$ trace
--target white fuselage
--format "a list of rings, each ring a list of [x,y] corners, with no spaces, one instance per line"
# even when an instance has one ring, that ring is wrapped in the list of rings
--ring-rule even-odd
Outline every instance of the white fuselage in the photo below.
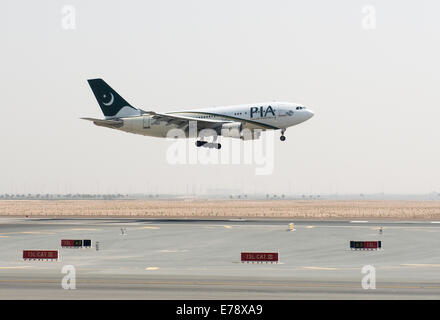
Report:
[[[220,107],[203,108],[171,112],[165,113],[171,115],[199,119],[203,121],[225,121],[242,122],[242,129],[248,129],[252,131],[256,129],[263,130],[275,130],[279,129],[284,130],[291,126],[299,124],[311,118],[314,114],[312,111],[299,104],[284,102],[266,102],[260,103]],[[154,120],[154,115],[144,114],[144,115],[125,117],[118,117],[123,120],[123,125],[115,129],[137,134],[158,137],[166,137],[170,129],[179,128],[177,124],[170,124]]]

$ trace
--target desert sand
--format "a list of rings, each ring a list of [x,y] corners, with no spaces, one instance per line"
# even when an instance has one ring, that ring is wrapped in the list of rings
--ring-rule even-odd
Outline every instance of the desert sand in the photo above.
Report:
[[[158,218],[199,218],[208,219],[241,218],[245,219],[258,218],[293,219],[345,219],[382,219],[405,220],[440,220],[440,201],[338,201],[316,200],[276,200],[272,201],[230,200],[221,201],[217,200],[177,200],[173,201],[165,200],[61,200],[57,201],[39,200],[1,200],[0,205],[0,216],[59,217],[129,217]]]

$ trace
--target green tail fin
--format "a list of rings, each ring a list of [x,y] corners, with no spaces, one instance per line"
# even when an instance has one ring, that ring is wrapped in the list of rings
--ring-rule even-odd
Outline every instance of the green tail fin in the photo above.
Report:
[[[126,116],[130,116],[139,115],[139,110],[133,107],[103,80],[101,79],[89,79],[88,82],[94,94],[103,113],[105,117]]]

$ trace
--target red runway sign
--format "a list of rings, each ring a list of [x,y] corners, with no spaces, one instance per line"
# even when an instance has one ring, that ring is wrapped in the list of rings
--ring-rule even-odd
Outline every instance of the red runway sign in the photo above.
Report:
[[[378,242],[376,241],[364,241],[364,248],[367,249],[377,249],[378,247]]]
[[[58,259],[58,251],[56,250],[23,250],[23,259]]]
[[[74,245],[74,240],[61,240],[61,246],[64,247],[73,247]]]
[[[278,252],[271,253],[263,252],[242,252],[241,255],[241,262],[278,262]]]
[[[83,245],[83,240],[67,240],[63,239],[62,241],[61,239],[61,246],[64,247],[82,247]]]
[[[382,242],[380,241],[350,241],[350,247],[351,249],[360,250],[381,249],[382,247]]]

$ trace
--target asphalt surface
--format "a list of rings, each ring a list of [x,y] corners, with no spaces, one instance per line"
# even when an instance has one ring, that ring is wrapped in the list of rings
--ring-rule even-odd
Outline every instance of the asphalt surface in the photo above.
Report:
[[[435,222],[333,221],[227,220],[84,219],[83,219],[22,219],[0,218],[0,299],[440,299],[440,224]],[[280,264],[253,264],[240,262],[241,251],[279,252]],[[22,250],[59,249],[60,258],[56,261],[23,261]],[[362,251],[349,249],[349,240],[382,241],[383,249]],[[76,290],[62,289],[63,266],[74,266]],[[361,272],[366,264],[374,267],[376,279],[375,289],[362,289],[362,279],[367,275]],[[92,248],[61,248],[61,239],[92,239]],[[295,231],[287,231],[290,221],[295,223]],[[378,227],[383,227],[383,233],[379,234]]]

